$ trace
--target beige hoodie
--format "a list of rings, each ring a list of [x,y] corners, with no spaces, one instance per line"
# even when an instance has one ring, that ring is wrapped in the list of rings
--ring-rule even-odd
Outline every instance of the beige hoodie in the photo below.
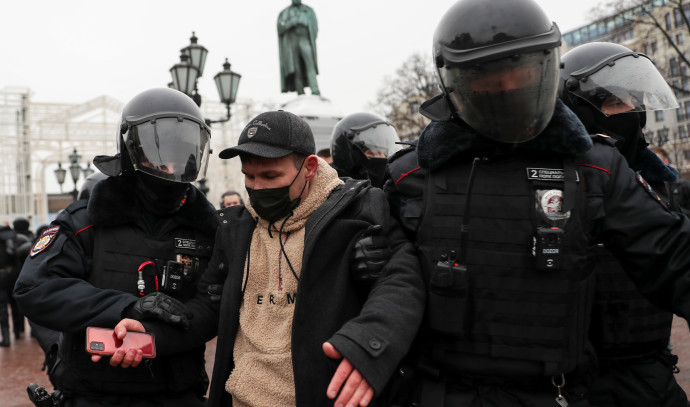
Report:
[[[294,406],[296,401],[291,352],[291,330],[298,283],[287,262],[278,240],[283,219],[274,223],[269,236],[267,220],[260,219],[253,233],[250,250],[250,269],[242,304],[240,308],[240,325],[234,346],[235,367],[226,383],[226,391],[232,394],[233,407],[251,406],[255,407]],[[343,183],[337,176],[337,172],[319,158],[317,174],[311,182],[308,195],[295,210],[282,229],[283,248],[298,278],[301,272],[306,220],[317,208],[324,203],[334,188]],[[247,203],[247,210],[256,218],[256,211]]]

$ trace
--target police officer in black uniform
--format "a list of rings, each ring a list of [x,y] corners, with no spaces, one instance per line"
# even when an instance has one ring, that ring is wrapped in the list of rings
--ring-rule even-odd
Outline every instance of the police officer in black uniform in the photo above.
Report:
[[[596,285],[590,339],[595,348],[600,365],[598,375],[590,390],[590,399],[595,405],[620,407],[651,406],[685,407],[689,404],[686,395],[673,376],[677,358],[668,351],[673,314],[662,310],[642,297],[613,254],[602,246],[598,246],[596,252],[597,265],[595,273]],[[665,110],[679,107],[674,94],[650,59],[621,45],[610,43],[594,42],[579,46],[563,55],[559,96],[564,103],[576,113],[591,134],[599,134],[611,137],[631,168],[639,174],[640,183],[650,183],[655,200],[657,191],[661,193],[666,190],[665,183],[676,182],[678,172],[666,164],[649,149],[642,130],[646,122],[646,111]],[[658,196],[662,204],[668,204],[669,196]]]
[[[426,317],[410,357],[414,364],[418,387],[410,399],[424,406],[588,406],[587,389],[596,368],[596,358],[588,338],[594,281],[594,246],[601,242],[616,255],[643,293],[657,305],[687,318],[690,312],[690,282],[682,276],[690,269],[690,222],[661,205],[636,178],[610,138],[590,136],[575,115],[558,99],[560,31],[533,0],[458,0],[441,19],[434,36],[434,60],[444,94],[422,104],[422,113],[433,120],[424,130],[416,147],[403,150],[390,159],[385,188],[393,209],[416,244],[429,287]]]
[[[109,177],[95,185],[89,200],[79,200],[67,207],[34,244],[15,287],[14,294],[21,308],[31,320],[50,329],[62,332],[59,345],[59,359],[50,373],[52,382],[65,395],[64,406],[116,405],[121,406],[203,406],[208,380],[205,370],[204,346],[171,355],[159,355],[134,368],[112,367],[106,358],[95,364],[85,349],[85,328],[90,327],[112,327],[124,317],[155,318],[177,324],[183,329],[188,320],[180,302],[190,298],[211,254],[216,225],[213,207],[191,182],[204,176],[209,153],[210,131],[198,107],[189,97],[173,89],[152,89],[139,94],[125,106],[117,135],[118,154],[114,156],[97,156],[93,164]],[[211,326],[197,334],[211,338],[215,328]]]
[[[331,154],[333,162],[331,164],[338,172],[339,177],[349,177],[355,179],[369,179],[374,187],[382,188],[385,168],[388,158],[400,149],[400,139],[392,123],[375,114],[366,112],[357,112],[346,116],[335,124],[331,137]]]

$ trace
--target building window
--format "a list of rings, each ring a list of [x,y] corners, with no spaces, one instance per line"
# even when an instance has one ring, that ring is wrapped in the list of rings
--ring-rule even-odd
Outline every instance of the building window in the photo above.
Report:
[[[672,89],[676,97],[677,98],[681,97],[682,93],[680,90],[681,89],[680,84],[681,83],[677,80],[674,80],[672,83]]]
[[[678,61],[676,57],[672,57],[669,61],[669,65],[671,74],[671,76],[675,77],[679,75],[679,70]]]
[[[683,121],[684,119],[684,111],[682,107],[680,107],[676,109],[677,119],[679,121]]]
[[[684,34],[680,33],[676,35],[675,40],[676,45],[683,45],[684,43],[683,35]]]
[[[679,138],[682,140],[687,138],[687,134],[686,127],[684,126],[679,126],[678,129]]]
[[[672,22],[670,13],[666,13],[665,16],[665,29],[668,31],[672,29]]]
[[[679,28],[683,26],[683,17],[682,17],[680,8],[675,8],[674,10],[675,24],[676,28]]]
[[[651,54],[654,55],[656,53],[657,49],[657,42],[655,41],[654,40],[651,44]]]
[[[686,101],[684,104],[685,116],[686,119],[690,119],[690,101]]]
[[[660,122],[664,120],[664,111],[662,110],[659,110],[655,111],[655,118],[656,122]]]
[[[688,133],[686,133],[686,136],[687,138],[687,134],[690,134],[690,123],[687,127],[687,129]]]

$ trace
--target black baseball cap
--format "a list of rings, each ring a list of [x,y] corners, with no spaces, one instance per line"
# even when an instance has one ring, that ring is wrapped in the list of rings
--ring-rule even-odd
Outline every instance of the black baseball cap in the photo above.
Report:
[[[234,157],[240,154],[247,154],[264,158],[280,158],[292,153],[311,155],[315,154],[315,142],[311,128],[305,120],[291,113],[281,110],[262,113],[251,120],[243,130],[239,138],[237,146],[222,150],[219,154],[220,159],[226,159]]]

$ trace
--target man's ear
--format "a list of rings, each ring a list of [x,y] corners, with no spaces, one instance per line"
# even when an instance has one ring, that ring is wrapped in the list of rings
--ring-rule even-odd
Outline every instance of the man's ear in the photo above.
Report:
[[[318,159],[316,155],[310,155],[306,157],[304,165],[306,172],[306,180],[309,181],[315,177],[317,173],[318,167]]]

